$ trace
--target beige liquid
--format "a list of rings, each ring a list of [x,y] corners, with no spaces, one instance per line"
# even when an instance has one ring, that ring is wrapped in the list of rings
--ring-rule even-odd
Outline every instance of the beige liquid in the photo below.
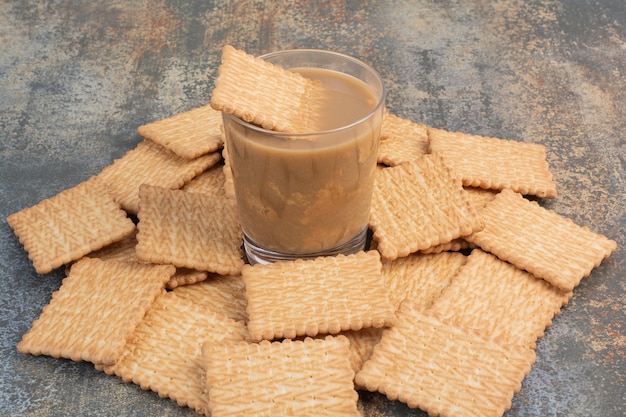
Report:
[[[382,110],[374,116],[345,130],[316,136],[313,140],[295,139],[266,135],[231,121],[225,125],[228,150],[243,231],[255,244],[272,251],[293,254],[310,254],[334,248],[347,242],[367,227],[382,114]],[[326,107],[327,112],[324,116],[324,129],[334,129],[357,121],[370,113],[376,105],[377,100],[365,83],[353,77],[323,69],[301,68],[297,71],[308,77],[321,80],[333,91],[332,99]]]

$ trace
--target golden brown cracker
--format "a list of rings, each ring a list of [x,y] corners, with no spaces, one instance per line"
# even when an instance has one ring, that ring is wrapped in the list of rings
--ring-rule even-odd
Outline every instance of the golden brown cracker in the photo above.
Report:
[[[230,162],[227,143],[225,140],[224,147],[222,151],[222,155],[224,160],[223,172],[224,178],[224,193],[226,197],[231,198],[235,198],[235,190],[233,177]]]
[[[192,160],[182,158],[160,145],[145,139],[134,148],[102,170],[98,177],[102,179],[115,200],[119,202],[124,210],[135,215],[138,211],[139,197],[138,192],[139,188],[143,183],[173,189],[178,189],[197,175],[219,162],[221,158],[219,152],[204,155]]]
[[[478,213],[485,205],[494,198],[498,191],[472,187],[464,187],[465,193],[469,201]],[[461,251],[465,249],[472,249],[477,246],[462,238],[458,238],[444,244],[434,246],[426,249],[420,250],[421,253],[428,254],[434,254],[449,251]]]
[[[370,327],[355,331],[347,331],[339,333],[346,337],[350,343],[350,352],[349,356],[352,369],[354,370],[355,374],[360,370],[363,364],[370,358],[375,346],[381,339],[384,328]]]
[[[7,216],[7,221],[28,254],[37,273],[45,274],[65,264],[72,262],[93,251],[125,238],[135,231],[135,226],[107,191],[103,183],[96,176],[88,180],[62,192],[35,205]]]
[[[135,254],[135,248],[137,243],[136,236],[137,231],[136,227],[132,234],[119,241],[115,242],[100,249],[89,253],[85,256],[92,258],[97,258],[102,260],[119,261],[137,261]]]
[[[384,331],[381,341],[375,346],[373,354],[355,377],[355,383],[371,391],[378,391],[392,400],[398,400],[413,408],[419,408],[429,414],[445,417],[470,416],[499,417],[510,408],[513,395],[521,389],[521,383],[535,359],[534,350],[506,347],[483,339],[469,331],[446,323],[433,316],[424,314],[421,305],[404,302],[399,310],[397,325]]]
[[[425,307],[429,306],[449,284],[457,272],[466,263],[466,256],[456,252],[442,252],[442,253],[426,255],[417,253],[391,261],[383,262],[382,272],[390,301],[397,310],[403,300],[408,299]]]
[[[438,245],[419,251],[420,253],[425,254],[435,254],[449,251],[452,252],[456,252],[475,247],[476,246],[462,238],[458,238],[444,244]]]
[[[431,152],[439,154],[450,168],[455,176],[462,180],[463,185],[483,188],[500,190],[508,188],[526,195],[535,195],[539,197],[554,198],[558,192],[548,165],[545,146],[537,144],[446,131],[440,129],[428,128],[428,134]]]
[[[377,170],[370,219],[370,224],[374,239],[378,241],[377,249],[387,261],[438,245],[450,242],[455,239],[468,235],[482,227],[481,221],[474,208],[469,202],[459,181],[455,180],[439,157],[428,154],[414,162]]]
[[[226,180],[224,173],[224,164],[216,164],[191,180],[182,187],[182,191],[201,193],[213,196],[221,196],[225,195],[224,185]]]
[[[92,252],[85,256],[91,258],[97,258],[103,260],[132,261],[138,262],[135,249],[137,243],[136,232],[120,241],[107,246],[97,251]],[[166,288],[172,289],[182,285],[187,285],[202,281],[207,278],[207,271],[196,271],[184,268],[178,268],[175,273],[166,284]]]
[[[357,407],[358,395],[353,386],[353,373],[348,357],[348,340],[344,337],[329,337],[322,339],[307,338],[302,341],[285,340],[281,342],[263,341],[257,344],[244,343],[213,345],[205,344],[203,351],[207,370],[206,379],[209,409],[212,417],[219,417],[249,415],[263,416],[278,415],[303,417],[308,416],[348,416],[353,417],[360,416]]]
[[[559,314],[561,307],[569,301],[572,292],[564,293],[543,280],[538,279],[508,263],[502,261],[493,255],[475,249],[467,259],[467,263],[459,271],[450,284],[434,302],[430,309],[441,316],[446,323],[453,323],[459,327],[472,330],[486,339],[493,340],[501,345],[534,346],[537,339],[543,336],[545,330],[551,323],[554,316]]]
[[[84,258],[73,265],[68,276],[63,281],[59,290],[53,293],[51,301],[43,310],[39,318],[34,321],[29,332],[24,335],[17,347],[21,353],[67,358],[76,361],[87,361],[97,364],[109,365],[115,363],[132,333],[156,297],[164,291],[164,286],[176,269],[172,266],[145,265],[134,262],[105,261],[97,259]]]
[[[114,374],[120,377],[126,382],[132,382],[147,390],[152,390],[162,397],[174,400],[181,406],[189,407],[208,416],[204,384],[204,362],[202,356],[202,344],[208,342],[220,344],[241,342],[248,339],[244,324],[229,319],[224,315],[216,312],[204,310],[191,302],[178,297],[172,292],[167,292],[158,297],[137,328],[118,361],[113,365],[102,369],[108,374]]]
[[[386,295],[381,270],[382,266],[377,251],[369,251],[346,256],[322,257],[307,261],[301,260],[263,265],[245,266],[242,270],[247,302],[248,324],[251,340],[258,341],[262,339],[289,338],[329,333],[334,334],[347,330],[357,330],[368,327],[382,327],[392,325],[395,320],[394,310]]]
[[[378,162],[391,166],[399,165],[403,163],[416,161],[424,155],[428,153],[429,147],[427,127],[407,119],[402,118],[385,111],[383,118],[378,153]]]
[[[178,287],[183,286],[189,285],[201,282],[208,278],[208,271],[199,271],[187,268],[177,268],[176,272],[171,278],[166,285],[166,289],[174,289]]]
[[[247,322],[248,318],[246,310],[246,301],[244,293],[244,284],[241,276],[224,276],[216,274],[209,274],[207,279],[196,284],[177,287],[173,291],[178,296],[189,300],[204,309],[222,312],[230,318],[234,320]]]
[[[485,189],[477,187],[464,186],[465,193],[468,198],[470,202],[475,208],[478,211],[482,210],[487,203],[493,200],[499,191],[497,190],[493,190]]]
[[[321,109],[328,94],[322,85],[297,73],[289,71],[236,49],[227,44],[222,51],[222,60],[211,98],[211,106],[215,109],[266,129],[290,133],[307,133],[321,131],[318,122]]]
[[[238,218],[238,213],[234,200],[223,197],[213,197],[198,193],[192,193],[147,185],[141,185],[139,192],[141,201],[140,206],[136,253],[139,260],[145,262],[172,264],[179,268],[187,268],[200,271],[215,272],[224,275],[238,275],[244,263],[241,250],[242,234]]]
[[[222,117],[221,112],[215,110],[208,104],[163,119],[139,126],[137,130],[139,135],[164,147],[179,156],[186,159],[194,159],[206,154],[218,151],[223,146],[222,135]]]
[[[536,202],[525,199],[521,194],[508,190],[504,190],[480,212],[485,228],[465,238],[483,249],[516,266],[531,273],[538,278],[544,279],[563,291],[570,291],[578,285],[582,279],[590,274],[593,268],[597,266],[616,249],[617,243],[576,224],[570,219],[561,216],[553,211],[543,208]]]

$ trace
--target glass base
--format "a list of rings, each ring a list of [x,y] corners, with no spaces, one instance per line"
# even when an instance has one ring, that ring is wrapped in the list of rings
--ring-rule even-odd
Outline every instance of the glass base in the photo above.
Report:
[[[294,261],[298,259],[313,259],[322,256],[335,256],[340,254],[347,255],[356,253],[365,249],[367,234],[367,226],[365,229],[347,242],[337,247],[327,250],[314,253],[302,254],[290,254],[277,252],[266,249],[259,246],[249,239],[244,232],[244,250],[249,263],[252,265],[259,264],[269,264],[282,261]]]

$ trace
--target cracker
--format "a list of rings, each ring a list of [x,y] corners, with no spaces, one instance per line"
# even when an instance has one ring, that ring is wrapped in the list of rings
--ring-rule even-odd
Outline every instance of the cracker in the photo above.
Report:
[[[572,296],[572,292],[562,292],[543,280],[538,279],[508,263],[502,261],[493,255],[475,249],[467,259],[467,263],[459,271],[450,284],[434,302],[430,309],[442,317],[446,323],[453,323],[459,327],[472,330],[486,339],[494,340],[501,345],[511,345],[535,347],[536,340],[543,336],[545,330],[551,323],[554,316],[559,314],[561,307],[567,303]]]
[[[462,180],[463,185],[483,188],[500,190],[508,188],[526,195],[535,195],[539,197],[552,198],[557,195],[556,185],[552,177],[546,158],[546,150],[544,145],[467,134],[449,132],[444,130],[429,128],[428,133],[431,152],[439,154],[450,168],[455,176]]]
[[[136,232],[120,241],[107,246],[97,251],[85,255],[90,258],[97,258],[103,260],[132,261],[137,262],[137,260],[135,248],[137,244],[136,236]],[[166,288],[172,289],[182,285],[187,285],[200,282],[206,279],[208,275],[206,271],[196,271],[184,268],[178,268],[175,273],[166,284]]]
[[[224,183],[226,179],[224,173],[224,164],[217,164],[194,178],[182,187],[182,191],[201,193],[213,196],[221,196],[225,195]]]
[[[226,44],[222,51],[222,60],[210,101],[213,108],[269,130],[291,133],[306,133],[320,131],[319,123],[321,111],[328,96],[327,92],[320,82],[306,78],[297,73],[289,71],[236,49]]]
[[[53,293],[51,301],[43,310],[39,318],[34,321],[29,332],[24,335],[17,347],[19,352],[35,355],[44,355],[67,358],[76,361],[87,361],[97,364],[109,365],[115,363],[128,339],[156,297],[164,291],[164,286],[174,272],[174,267],[170,266],[144,265],[133,262],[103,261],[98,259],[84,258],[73,265],[68,276],[63,281],[59,290]]]
[[[617,248],[617,243],[576,224],[570,219],[561,216],[553,211],[543,208],[536,202],[525,199],[521,194],[508,190],[502,190],[492,202],[488,203],[480,213],[485,225],[484,229],[465,238],[487,251],[492,253],[500,258],[549,282],[562,291],[571,291],[596,267]]]
[[[222,155],[224,160],[223,172],[224,178],[224,192],[225,196],[231,198],[235,198],[235,190],[233,177],[230,162],[227,143],[228,142],[224,141],[224,147],[222,151]]]
[[[383,163],[389,166],[395,166],[407,162],[411,162],[415,161],[428,153],[429,146],[428,137],[428,130],[426,126],[407,120],[385,111],[383,118],[381,133],[378,151],[378,162]]]
[[[375,251],[369,251],[346,256],[322,257],[307,261],[301,260],[263,265],[246,266],[241,270],[246,290],[247,308],[249,319],[248,324],[251,340],[258,341],[262,339],[289,338],[329,333],[334,334],[347,330],[357,330],[368,327],[381,327],[393,325],[395,318],[393,307],[387,298],[382,276],[379,254]]]
[[[172,291],[178,296],[189,300],[204,309],[222,312],[230,318],[234,320],[247,322],[248,318],[246,310],[246,301],[244,293],[244,285],[241,276],[225,276],[214,274],[210,274],[206,280],[192,285],[188,285],[176,288]]]
[[[244,263],[241,247],[242,243],[242,235],[235,203],[232,199],[222,198],[146,185],[141,185],[139,192],[141,201],[140,205],[136,252],[138,260],[145,262],[172,264],[179,268],[186,268],[202,271],[214,272],[224,275],[238,275]]]
[[[391,260],[438,245],[450,242],[455,239],[468,235],[482,227],[480,218],[468,200],[460,183],[452,177],[449,170],[437,155],[425,155],[416,162],[406,163],[393,168],[377,169],[369,224],[373,232],[373,238],[378,241],[378,249],[384,259]]]
[[[465,193],[470,203],[475,209],[478,212],[490,201],[494,198],[498,191],[484,189],[473,187],[464,187]],[[451,242],[431,247],[420,251],[421,253],[428,254],[434,254],[449,251],[460,251],[466,249],[472,249],[477,246],[462,238],[458,238],[451,241]]]
[[[499,191],[497,190],[493,190],[485,189],[477,187],[464,186],[465,194],[470,202],[474,207],[478,211],[482,210],[486,204],[493,200]]]
[[[357,407],[358,395],[353,386],[353,373],[348,358],[348,340],[344,337],[329,337],[322,339],[306,339],[302,341],[285,340],[281,342],[262,341],[259,345],[246,343],[214,345],[205,344],[203,351],[207,370],[206,379],[209,409],[212,417],[253,415],[258,416],[351,416],[360,416]]]
[[[204,310],[189,301],[178,297],[170,291],[157,298],[152,306],[126,346],[120,359],[114,365],[101,369],[108,374],[114,374],[120,377],[126,382],[132,382],[147,390],[152,390],[164,398],[170,398],[182,406],[190,407],[198,412],[208,415],[205,395],[202,344],[209,341],[218,344],[239,342],[247,339],[245,324],[228,319],[224,314]]]
[[[187,268],[177,268],[176,272],[171,278],[166,285],[166,288],[170,289],[174,289],[180,286],[184,286],[193,284],[201,282],[208,278],[208,271],[200,271]]]
[[[137,230],[136,229],[128,236],[121,240],[106,246],[98,250],[89,253],[86,256],[90,258],[97,258],[102,260],[119,261],[137,261],[135,254],[135,249],[137,242],[136,238]]]
[[[467,257],[460,253],[450,252],[427,255],[416,254],[383,263],[382,271],[389,298],[396,311],[404,299],[409,299],[413,302],[428,307],[450,283],[452,279],[460,268],[465,264]]]
[[[395,327],[385,330],[371,357],[355,377],[355,383],[369,390],[383,393],[391,400],[398,400],[413,408],[419,408],[431,415],[446,417],[470,416],[499,417],[510,407],[512,398],[521,388],[521,383],[536,358],[532,349],[504,347],[491,341],[487,341],[465,329],[448,324],[432,316],[423,314],[422,306],[404,301],[398,313],[398,323]]]
[[[186,159],[194,159],[206,154],[218,151],[222,146],[222,117],[221,112],[215,110],[209,105],[204,105],[154,122],[139,126],[137,130],[138,134],[164,147],[179,156]]]
[[[375,346],[381,339],[384,328],[370,327],[355,331],[347,331],[339,333],[346,337],[350,343],[350,351],[349,355],[351,367],[356,374],[361,368],[364,363],[370,358]]]
[[[33,206],[7,216],[7,221],[26,251],[37,273],[45,274],[63,265],[79,259],[86,254],[120,240],[134,232],[135,226],[118,204],[113,199],[99,179],[94,177],[60,193]]]
[[[429,248],[419,251],[420,253],[425,254],[435,254],[449,251],[456,252],[475,247],[476,246],[462,238],[458,238],[444,244],[433,246]]]
[[[137,214],[139,200],[138,191],[141,184],[148,184],[173,189],[180,188],[194,177],[220,161],[221,155],[217,152],[205,155],[192,160],[188,160],[180,157],[160,145],[148,140],[144,140],[137,145],[137,147],[127,152],[124,156],[102,170],[98,177],[102,179],[113,196],[115,200],[119,202],[124,210],[133,214]]]

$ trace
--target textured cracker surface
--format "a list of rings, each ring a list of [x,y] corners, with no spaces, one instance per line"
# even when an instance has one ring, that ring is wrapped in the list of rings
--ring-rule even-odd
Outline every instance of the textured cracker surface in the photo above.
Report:
[[[29,332],[25,334],[18,346],[19,352],[37,355],[41,354],[71,359],[75,361],[88,361],[98,365],[110,365],[118,359],[128,339],[154,300],[163,291],[165,284],[176,270],[171,266],[142,265],[135,262],[102,261],[98,259],[85,258],[72,266],[70,273],[59,290],[54,293],[50,302],[43,310],[39,318],[35,320]]]
[[[178,297],[171,291],[158,297],[124,349],[118,362],[103,369],[108,374],[114,374],[120,377],[126,382],[133,382],[143,388],[157,392],[161,397],[169,397],[180,405],[192,408],[203,414],[207,407],[204,392],[204,372],[202,354],[202,345],[209,342],[218,344],[242,342],[248,338],[244,325],[227,318],[222,313],[205,311],[188,300]]]
[[[420,306],[409,302],[403,304],[398,314],[398,324],[394,327],[384,331],[381,341],[375,348],[370,360],[364,364],[354,381],[370,390],[377,390],[392,399],[396,399],[409,405],[443,417],[462,416],[501,416],[510,406],[513,395],[521,388],[521,382],[534,361],[534,353],[529,349],[515,349],[488,342],[460,327],[454,326],[423,313]]]
[[[453,323],[459,327],[474,331],[485,339],[493,340],[500,344],[507,345],[534,347],[536,340],[544,334],[544,330],[550,325],[554,316],[559,314],[562,306],[567,303],[572,296],[572,292],[562,292],[551,285],[479,249],[475,249],[467,259],[467,262],[431,306],[431,310],[438,314],[446,323]]]
[[[233,200],[196,193],[189,193],[179,190],[173,190],[147,185],[140,187],[140,206],[136,253],[139,260],[146,262],[173,264],[178,267],[202,271],[214,272],[225,275],[238,274],[244,264],[240,247],[242,240],[237,210]]]
[[[303,341],[263,342],[256,344],[205,345],[203,349],[206,365],[209,408],[213,417],[249,415],[264,416],[283,415],[312,416],[360,416],[356,406],[358,397],[353,385],[354,373],[347,357],[349,341],[343,337],[329,337],[324,339],[315,339],[307,338]],[[242,396],[242,392],[249,393]]]
[[[222,117],[221,112],[215,111],[209,104],[177,114],[138,127],[138,132],[141,136],[165,147],[184,159],[195,159],[205,154],[218,151],[222,145]]]
[[[563,291],[571,291],[596,267],[616,249],[617,243],[582,226],[576,224],[570,219],[548,210],[510,190],[504,190],[480,212],[485,228],[466,238],[480,247],[550,283]]]
[[[225,314],[230,318],[237,321],[247,321],[246,304],[244,293],[244,286],[241,276],[223,276],[216,274],[210,274],[205,281],[200,282],[193,285],[188,285],[177,287],[174,291],[179,298],[184,298],[189,300],[205,309],[221,312]]]
[[[146,139],[124,155],[105,168],[98,175],[106,184],[110,192],[121,205],[123,209],[135,215],[139,209],[139,188],[143,183],[172,189],[180,188],[187,182],[208,168],[216,164],[221,158],[220,153],[212,153],[189,160],[182,158],[158,144]]]
[[[386,111],[383,118],[378,155],[378,162],[391,166],[398,165],[405,162],[411,162],[415,161],[428,152],[428,127],[418,124],[410,120],[402,118]]]
[[[122,415],[197,417],[195,412],[94,370],[92,365],[19,354],[14,348],[65,276],[61,269],[39,277],[10,228],[3,221],[6,216],[85,181],[141,142],[137,127],[205,104],[210,96],[222,47],[226,42],[256,55],[296,47],[330,49],[353,55],[372,65],[385,78],[388,111],[429,127],[544,144],[558,189],[558,197],[541,204],[619,242],[618,249],[575,288],[575,295],[538,343],[537,360],[505,417],[564,415],[577,417],[622,415],[624,410],[626,363],[624,346],[626,253],[625,178],[623,139],[626,128],[624,93],[626,89],[625,12],[622,0],[523,2],[519,1],[435,2],[422,0],[327,2],[304,0],[217,2],[211,0],[74,2],[4,0],[0,7],[0,218],[0,349],[3,356],[0,375],[0,414],[16,416]],[[365,416],[426,417],[424,413],[376,394],[361,393]]]
[[[452,177],[449,170],[438,156],[429,153],[416,161],[389,168],[377,169],[369,224],[374,233],[374,238],[378,243],[378,250],[384,259],[392,260],[417,251],[448,243],[455,239],[468,235],[482,228],[481,221],[474,208],[466,197],[460,182]]]
[[[462,180],[464,186],[469,186],[500,190],[508,188],[526,195],[535,195],[540,197],[553,198],[558,193],[546,157],[545,145],[473,135],[428,128],[428,136],[431,152],[440,155],[453,172],[454,176]]]
[[[79,259],[92,251],[100,249],[112,243],[119,241],[132,234],[135,230],[134,224],[106,190],[105,186],[96,177],[89,180],[29,207],[7,216],[7,221],[27,252],[36,271],[41,274],[47,273],[63,265]]]
[[[281,262],[269,265],[244,266],[242,276],[246,290],[245,294],[247,301],[248,327],[252,341],[269,340],[284,337],[293,338],[297,336],[315,336],[319,334],[334,334],[347,330],[358,330],[369,327],[382,327],[391,325],[395,322],[394,309],[387,297],[381,270],[380,256],[375,250],[347,256],[341,255],[306,261]],[[352,290],[359,287],[359,291]]]
[[[294,72],[289,71],[253,56],[246,51],[233,48],[230,44],[222,50],[222,60],[211,96],[211,106],[215,109],[227,114],[231,114],[245,121],[262,127],[269,130],[291,133],[308,133],[321,130],[316,123],[316,117],[319,113],[319,108],[326,96],[325,89],[319,84]]]

